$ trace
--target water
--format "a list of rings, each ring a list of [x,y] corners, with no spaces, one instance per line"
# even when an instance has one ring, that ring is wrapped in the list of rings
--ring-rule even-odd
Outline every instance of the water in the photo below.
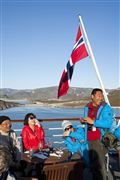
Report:
[[[46,107],[30,106],[21,106],[23,107],[18,107],[10,108],[5,110],[1,110],[0,113],[0,115],[4,115],[8,116],[12,119],[14,120],[15,119],[24,119],[24,118],[26,114],[31,112],[35,114],[36,115],[38,119],[57,118],[74,118],[83,117],[83,110],[84,112],[83,108],[54,108]],[[113,108],[113,109],[115,116],[120,116],[120,108]]]
[[[56,118],[76,118],[83,117],[83,113],[84,109],[82,108],[55,108],[32,106],[27,106],[23,107],[24,106],[20,107],[16,107],[0,111],[0,115],[4,115],[8,116],[12,119],[24,119],[24,118],[26,114],[31,112],[35,114],[36,115],[38,119]],[[52,137],[51,141],[62,141],[64,140],[60,137],[53,137],[51,136],[54,134],[61,134],[64,132],[61,130],[48,131],[47,129],[51,127],[61,127],[61,122],[43,122],[42,124],[45,131],[46,139],[47,141],[48,139],[48,137]],[[12,126],[13,129],[21,129],[23,127],[23,123],[14,123]],[[113,109],[115,116],[120,116],[120,110],[119,108],[115,108]],[[76,121],[73,123],[77,125],[80,122]],[[20,132],[17,132],[18,136],[20,136]]]
[[[24,107],[16,107],[0,111],[0,115],[4,115],[8,116],[12,119],[24,119],[24,118],[26,114],[31,112],[35,114],[36,115],[38,119],[57,118],[72,117],[75,118],[73,117],[78,117],[83,116],[83,108],[74,108],[76,109],[70,108],[54,108],[33,106],[32,107],[26,106]]]

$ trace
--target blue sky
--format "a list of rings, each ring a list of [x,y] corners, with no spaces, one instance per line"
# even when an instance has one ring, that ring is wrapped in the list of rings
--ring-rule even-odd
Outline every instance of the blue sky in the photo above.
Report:
[[[1,17],[0,21],[1,26],[0,31],[1,36],[0,47],[0,62],[1,88],[30,89],[54,86],[58,86],[62,73],[69,58],[70,57],[75,40],[79,22],[78,15],[81,15],[95,58],[105,88],[117,88],[120,86],[119,75],[119,67],[120,69],[119,60],[119,3],[117,0],[103,1],[96,0],[96,1],[56,1],[40,1],[33,0],[35,1],[8,0],[10,1],[5,0],[0,3],[1,9]],[[76,64],[71,84],[72,87],[98,87],[100,86],[90,58],[86,58]]]

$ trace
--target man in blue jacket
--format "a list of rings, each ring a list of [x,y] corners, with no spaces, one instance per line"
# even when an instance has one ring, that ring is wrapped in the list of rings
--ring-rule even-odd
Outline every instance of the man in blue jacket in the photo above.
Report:
[[[85,106],[84,111],[84,117],[82,120],[80,117],[81,122],[86,124],[87,133],[87,137],[89,144],[89,153],[91,169],[93,177],[92,179],[95,180],[105,180],[106,178],[106,170],[104,162],[105,158],[105,154],[107,153],[107,150],[101,142],[101,139],[105,132],[106,131],[111,129],[113,122],[113,112],[111,108],[107,103],[103,102],[104,96],[103,98],[103,93],[101,89],[95,88],[97,89],[93,89],[91,93],[91,102]]]
[[[85,141],[86,137],[85,139],[85,133],[84,128],[75,126],[73,126],[71,122],[67,120],[64,120],[62,123],[62,127],[64,131],[63,135],[64,137],[64,142],[67,148],[71,154],[72,155],[76,153],[80,153],[80,154],[82,157],[84,161],[86,166],[88,166],[89,162],[88,146],[88,143]]]

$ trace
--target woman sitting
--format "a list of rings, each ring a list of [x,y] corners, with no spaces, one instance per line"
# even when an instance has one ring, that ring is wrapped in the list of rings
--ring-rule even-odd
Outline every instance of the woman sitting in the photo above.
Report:
[[[86,140],[85,139],[85,132],[83,128],[79,127],[77,127],[73,126],[71,122],[67,120],[64,120],[62,123],[62,127],[64,131],[63,135],[64,139],[64,142],[67,147],[67,148],[71,154],[72,155],[76,153],[80,153],[82,157],[85,162],[86,165],[89,165],[89,159],[88,148],[88,144]]]
[[[37,120],[35,115],[32,113],[28,113],[25,117],[24,121],[24,125],[25,125],[22,130],[22,136],[23,146],[24,150],[39,150],[37,149],[42,150],[43,148],[47,148],[47,146],[45,144],[44,135],[44,131],[41,125],[38,120]]]

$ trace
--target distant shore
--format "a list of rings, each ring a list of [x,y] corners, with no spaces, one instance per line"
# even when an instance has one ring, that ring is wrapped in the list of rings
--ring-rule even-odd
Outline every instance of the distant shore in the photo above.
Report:
[[[12,107],[17,106],[25,105],[26,104],[30,106],[37,106],[56,107],[64,107],[73,108],[84,107],[90,100],[90,95],[93,88],[84,88],[74,87],[70,87],[68,92],[66,96],[60,97],[59,99],[57,98],[58,88],[57,86],[51,86],[53,87],[37,88],[38,89],[21,90],[5,88],[6,89],[0,89],[0,95],[1,93],[0,101],[1,101],[0,105],[0,109],[4,109]],[[108,98],[110,102],[111,106],[120,107],[120,89],[119,87],[115,89],[106,89],[106,91],[108,94]]]
[[[11,102],[7,102],[0,100],[0,110],[8,109],[8,108],[24,106],[27,107],[25,106],[33,107],[31,106],[38,107],[44,107],[59,108],[82,108],[88,103],[87,99],[86,101],[60,101],[52,102],[54,101],[39,102],[33,102],[35,103],[30,102],[22,104],[16,102],[15,100],[15,102],[9,101]],[[120,106],[112,106],[112,108],[119,108],[120,110]]]
[[[71,108],[73,108],[84,107],[86,103],[87,105],[88,101],[84,101],[80,100],[82,101],[54,101],[56,102],[51,101],[41,102],[29,103],[24,106],[40,106],[53,107],[53,108],[56,107],[63,107],[68,108],[66,107]]]
[[[18,107],[19,105],[19,103],[13,102],[8,102],[1,100],[0,101],[0,110],[3,110],[14,107]]]
[[[64,108],[80,108],[78,107],[82,108],[87,104],[82,105],[82,104],[77,105],[79,104],[75,104],[75,102],[73,103],[74,102],[70,102],[68,106],[68,103],[67,105],[63,103],[61,103],[57,104],[59,103],[54,104],[56,103],[52,104],[48,104],[44,103],[38,104],[31,104],[33,103],[22,105],[23,106],[27,106],[32,107],[30,106],[39,107],[47,107],[58,108],[62,107],[62,108],[66,107]],[[112,106],[112,108],[119,108],[120,110],[120,106]]]

